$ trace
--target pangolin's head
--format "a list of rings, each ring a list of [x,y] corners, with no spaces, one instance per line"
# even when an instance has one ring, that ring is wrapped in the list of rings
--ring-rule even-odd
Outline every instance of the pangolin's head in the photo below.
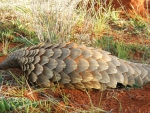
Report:
[[[19,68],[20,67],[18,63],[18,57],[13,53],[9,55],[4,61],[0,63],[0,70],[8,69],[9,68]]]

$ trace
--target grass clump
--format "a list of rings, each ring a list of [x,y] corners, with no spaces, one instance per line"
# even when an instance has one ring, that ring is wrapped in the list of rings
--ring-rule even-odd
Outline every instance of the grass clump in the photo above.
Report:
[[[104,36],[101,38],[96,40],[94,44],[94,46],[99,47],[97,48],[102,48],[104,50],[111,52],[111,54],[112,54],[122,59],[129,60],[137,62],[142,62],[147,60],[147,62],[150,57],[150,47],[144,45],[138,44],[126,44],[122,41],[123,42],[115,41],[113,36]]]
[[[9,112],[19,112],[19,110],[22,110],[22,112],[27,112],[28,113],[29,111],[29,109],[32,113],[33,111],[30,110],[31,107],[37,107],[38,103],[37,102],[33,102],[25,98],[13,98],[7,99],[1,98],[0,101],[0,108],[2,113]]]
[[[22,25],[19,21],[15,21],[15,23],[10,21],[8,22],[0,22],[0,42],[2,42],[2,51],[4,55],[7,55],[9,52],[9,48],[10,50],[9,46],[11,42],[15,42],[19,43],[17,42],[24,44],[25,46],[32,45],[34,43],[36,43],[36,45],[38,41],[34,41],[38,39],[34,37],[36,37],[36,36],[34,32],[35,31],[26,30],[28,29],[24,26],[23,28],[23,23]]]

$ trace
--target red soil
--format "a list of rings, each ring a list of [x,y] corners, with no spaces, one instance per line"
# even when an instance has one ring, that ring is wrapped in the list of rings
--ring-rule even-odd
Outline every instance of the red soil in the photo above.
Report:
[[[103,0],[105,1],[102,0],[104,5],[105,6],[109,6],[107,5],[111,2],[110,1],[112,2],[112,6],[116,9],[119,9],[117,8],[124,10],[122,11],[126,11],[132,13],[133,15],[130,16],[134,16],[134,13],[140,14],[141,15],[145,17],[149,11],[150,14],[150,0],[105,0],[107,1]],[[99,4],[99,0],[94,0],[96,1],[94,5],[96,11],[98,10],[100,6]],[[90,2],[89,4],[88,2],[88,8],[92,7]]]
[[[38,92],[40,91],[31,93],[30,91],[25,91],[24,96],[32,100],[40,100],[47,99],[47,97],[43,96],[43,94],[47,95],[51,95],[59,99],[59,107],[63,108],[67,109],[69,109],[65,107],[66,104],[64,100],[63,102],[64,95],[66,95],[68,99],[68,100],[65,101],[68,102],[67,106],[69,106],[73,108],[72,110],[78,109],[82,109],[81,108],[86,110],[91,109],[93,105],[94,106],[93,108],[96,109],[95,107],[97,107],[107,111],[110,111],[110,113],[119,113],[117,112],[124,113],[150,113],[150,83],[147,84],[142,87],[144,88],[133,88],[128,90],[126,89],[108,89],[104,91],[88,91],[88,95],[87,92],[83,92],[78,90],[60,89],[57,88],[56,91],[52,91],[52,89],[45,89],[44,91]],[[0,62],[4,60],[5,58],[5,56],[1,56],[0,58]],[[57,112],[61,112],[60,108],[59,109],[58,107]],[[6,90],[5,87],[4,90]]]
[[[65,105],[65,103],[63,100],[63,95],[66,95],[68,99],[68,106],[72,107],[76,109],[80,109],[81,108],[87,110],[94,106],[95,107],[100,108],[107,111],[111,111],[111,113],[150,113],[150,83],[148,83],[142,88],[132,89],[126,90],[128,89],[110,89],[103,91],[95,91],[83,92],[78,90],[74,90],[64,89],[53,91],[49,89],[43,91],[42,93],[43,93],[46,95],[52,95],[56,98],[60,99],[60,103],[61,105]],[[45,99],[47,98],[43,96],[38,92],[33,92],[35,93],[30,93],[34,95],[30,95],[26,93],[25,92],[25,97],[27,97],[32,100],[38,100]]]

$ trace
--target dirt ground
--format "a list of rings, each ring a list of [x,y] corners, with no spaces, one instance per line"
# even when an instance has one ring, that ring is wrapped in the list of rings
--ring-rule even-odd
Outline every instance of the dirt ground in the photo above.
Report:
[[[132,14],[135,12],[141,15],[141,16],[145,16],[146,18],[147,13],[150,12],[150,6],[149,8],[150,4],[150,0],[107,0],[104,2],[104,6],[106,3],[106,6],[109,5],[110,2],[112,2],[112,6],[116,9],[122,9],[127,11],[131,13],[131,16],[133,16]],[[100,6],[98,5],[100,4],[95,3],[94,6],[96,11],[98,10]],[[92,5],[88,4],[88,8],[92,7],[90,6]],[[99,0],[94,0],[97,1]]]
[[[61,93],[65,94],[68,98],[68,106],[78,109],[82,108],[86,110],[90,109],[91,107],[101,108],[104,110],[108,111],[108,113],[150,113],[150,83],[149,83],[145,85],[144,86],[143,88],[131,89],[110,89],[103,91],[89,91],[87,95],[87,92],[84,92],[77,90],[62,89],[60,94],[60,91],[55,91],[55,93],[50,90],[46,89],[48,90],[43,91],[44,93],[52,95],[56,98],[59,98],[61,106],[62,106],[65,104],[62,99],[62,102],[61,99],[63,98]],[[43,99],[45,98],[38,93],[34,93],[34,98],[38,100]],[[25,93],[25,96],[32,100],[32,99],[28,94],[28,97]]]
[[[134,88],[126,89],[128,88],[116,89],[108,89],[104,91],[100,91],[94,90],[96,91],[91,91],[85,92],[77,90],[61,89],[55,91],[55,92],[49,89],[46,89],[42,92],[35,92],[33,96],[35,101],[36,100],[46,99],[45,97],[40,94],[41,93],[52,95],[60,100],[60,104],[61,106],[65,105],[64,101],[62,99],[65,97],[62,97],[62,93],[67,96],[68,100],[68,106],[70,106],[76,109],[78,109],[82,108],[86,110],[87,110],[94,107],[101,108],[104,110],[108,111],[108,113],[150,113],[150,83],[147,84],[142,87],[144,88]],[[24,93],[24,96],[32,100],[33,100],[29,94],[28,96],[28,91]],[[7,57],[5,56],[1,56],[0,58],[0,62],[4,60]],[[14,47],[15,44],[11,44],[9,48]],[[0,46],[1,47],[1,43]]]

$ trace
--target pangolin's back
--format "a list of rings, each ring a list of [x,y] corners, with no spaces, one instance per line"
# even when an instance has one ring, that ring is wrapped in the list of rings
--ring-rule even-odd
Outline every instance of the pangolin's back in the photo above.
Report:
[[[137,84],[141,86],[145,83],[147,83],[150,79],[150,66],[146,64],[134,63],[120,59],[116,57],[111,55],[110,53],[100,49],[96,49],[91,47],[87,47],[83,45],[78,45],[74,43],[69,43],[51,44],[47,43],[49,44],[40,44],[42,45],[28,47],[24,49],[18,50],[14,52],[10,55],[9,59],[17,58],[17,61],[26,75],[28,80],[31,82],[36,83],[45,87],[49,86],[51,81],[52,82],[62,84],[66,87],[71,88],[82,89],[80,90],[93,88],[96,89],[105,89],[107,86],[112,88],[116,88],[117,84],[118,83],[122,83],[124,86],[129,85],[131,86],[136,83]]]

